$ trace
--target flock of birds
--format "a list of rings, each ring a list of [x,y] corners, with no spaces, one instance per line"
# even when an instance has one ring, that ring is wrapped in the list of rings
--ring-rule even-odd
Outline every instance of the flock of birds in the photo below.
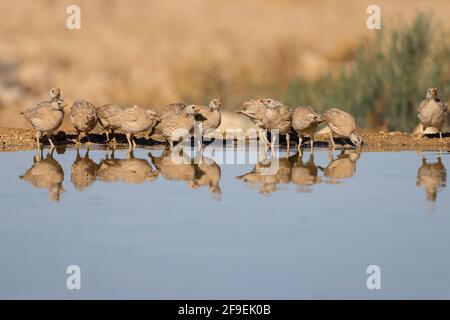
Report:
[[[98,107],[85,100],[77,99],[71,106],[70,119],[78,134],[77,144],[81,143],[82,136],[87,135],[100,123],[109,143],[109,135],[118,130],[124,132],[130,147],[136,147],[134,135],[141,132],[147,132],[153,139],[168,142],[172,150],[175,141],[180,141],[181,133],[193,134],[197,121],[201,136],[217,129],[221,122],[220,107],[222,103],[222,99],[213,99],[208,106],[188,105],[181,103],[175,103],[165,106],[160,116],[153,110],[136,106],[124,109],[118,105],[108,104]],[[290,144],[291,133],[295,132],[298,137],[298,149],[301,150],[304,136],[310,136],[310,146],[312,152],[314,143],[314,134],[319,124],[325,121],[330,130],[330,140],[334,149],[335,145],[334,136],[349,139],[355,147],[360,147],[363,142],[362,138],[357,132],[355,119],[347,112],[334,108],[320,114],[312,106],[301,106],[293,109],[273,99],[263,99],[249,100],[243,104],[243,109],[239,112],[252,120],[258,128],[260,138],[273,149],[277,139],[277,134],[271,135],[273,141],[268,141],[267,131],[278,133],[285,136],[288,149]],[[61,96],[61,90],[53,87],[50,92],[50,99],[25,110],[21,113],[32,125],[36,131],[36,139],[39,146],[41,135],[46,135],[52,147],[54,146],[51,136],[62,124],[64,117],[64,109],[67,105]],[[427,91],[426,97],[417,109],[419,119],[423,129],[420,135],[422,137],[427,127],[437,128],[442,141],[442,130],[447,118],[447,104],[438,99],[438,90],[430,87]],[[202,142],[198,140],[201,147]]]

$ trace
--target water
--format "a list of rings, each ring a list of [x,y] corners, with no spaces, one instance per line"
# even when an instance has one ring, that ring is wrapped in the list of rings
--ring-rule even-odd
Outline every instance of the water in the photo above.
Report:
[[[34,152],[0,153],[0,253],[0,298],[163,298],[174,299],[219,298],[286,299],[311,298],[450,298],[450,207],[445,168],[450,166],[449,152],[425,152],[422,156],[414,152],[360,153],[335,151],[331,162],[327,150],[317,149],[313,160],[307,152],[303,155],[303,167],[294,154],[288,159],[280,159],[277,175],[261,176],[262,166],[234,165],[173,166],[160,150],[136,149],[133,159],[125,150],[115,151],[115,159],[105,159],[105,150],[90,150],[89,160],[79,160],[72,170],[77,151],[71,150],[46,158],[26,174],[33,164]],[[81,290],[67,290],[66,285],[66,267],[77,264],[81,269]],[[367,290],[368,265],[378,265],[381,270],[381,290]]]

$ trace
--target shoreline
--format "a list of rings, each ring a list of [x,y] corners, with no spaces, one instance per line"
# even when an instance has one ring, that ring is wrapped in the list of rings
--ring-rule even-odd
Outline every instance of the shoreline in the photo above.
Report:
[[[408,133],[396,132],[378,132],[366,130],[361,130],[361,135],[364,141],[361,151],[366,152],[410,151],[412,150],[427,151],[450,151],[450,133],[443,134],[443,141],[441,142],[437,134],[428,135],[420,140]],[[35,132],[31,129],[0,127],[0,152],[26,151],[35,149]],[[61,130],[55,134],[55,139],[58,144],[57,147],[76,148],[75,144],[71,140],[76,137],[76,132],[69,130]],[[104,143],[105,138],[99,131],[95,130],[89,135],[92,142],[89,148],[96,149],[102,149],[109,145]],[[163,143],[146,139],[144,134],[136,135],[137,139],[138,147],[156,147],[161,148],[165,146]],[[315,147],[320,148],[328,148],[329,134],[315,134]],[[119,134],[119,141],[116,145],[116,149],[124,149],[128,148],[124,135]],[[291,150],[296,149],[298,144],[291,140]],[[88,146],[85,142],[81,144],[80,148],[85,148]],[[309,149],[309,146],[305,146],[304,150]],[[45,137],[41,142],[46,142]],[[280,146],[285,149],[285,144]],[[340,145],[337,149],[342,148]]]

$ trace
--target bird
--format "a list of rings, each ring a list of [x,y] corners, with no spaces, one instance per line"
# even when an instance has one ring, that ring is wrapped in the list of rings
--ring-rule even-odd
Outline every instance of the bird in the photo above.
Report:
[[[294,165],[292,169],[291,175],[291,179],[292,183],[299,185],[299,191],[304,192],[308,192],[310,191],[309,187],[316,184],[320,183],[321,179],[318,175],[318,168],[314,162],[314,155],[315,154],[311,153],[308,161],[304,163],[301,156],[297,156],[297,161]]]
[[[67,105],[61,97],[61,90],[58,88],[52,88],[50,92],[50,100],[40,102],[36,105],[22,111],[21,114],[26,120],[30,122],[33,127],[36,131],[36,136],[37,148],[40,149],[40,136],[46,135],[52,148],[55,146],[51,138],[52,134],[61,126],[64,118],[64,109]]]
[[[183,111],[179,113],[169,115],[160,119],[162,120],[157,124],[155,128],[155,132],[162,135],[165,140],[169,142],[171,150],[173,147],[173,142],[178,140],[182,137],[187,135],[191,136],[193,132],[194,128],[195,120],[195,115],[199,110],[198,106],[194,105],[190,105],[185,107]]]
[[[87,135],[89,140],[89,132],[93,130],[97,123],[97,118],[96,109],[94,105],[87,101],[82,99],[78,99],[73,102],[71,107],[70,118],[71,123],[75,128],[77,132],[77,144],[78,146],[81,142],[82,135]]]
[[[434,88],[429,88],[427,91],[425,100],[423,100],[417,109],[418,116],[419,120],[422,125],[422,130],[419,135],[419,138],[423,138],[425,130],[429,127],[436,128],[439,133],[440,139],[442,142],[442,126],[446,123],[448,106],[447,103],[442,102],[438,97],[438,89]]]
[[[295,108],[292,114],[292,127],[296,132],[298,136],[298,150],[301,154],[301,147],[304,134],[309,135],[310,139],[310,143],[311,153],[313,153],[314,139],[314,134],[319,124],[323,121],[321,116],[313,107],[309,106],[302,106]]]
[[[164,105],[163,111],[161,117],[162,118],[167,117],[165,116],[176,114],[182,112],[186,106],[184,103],[183,103],[177,102],[179,103],[172,103],[165,106]]]
[[[317,167],[325,174],[323,175],[327,178],[326,182],[333,184],[339,183],[341,180],[349,178],[353,176],[356,171],[356,165],[357,161],[360,157],[360,152],[356,150],[348,150],[342,149],[341,153],[338,156],[335,160],[331,154],[330,158],[330,162],[326,168],[319,166]]]
[[[426,196],[428,201],[432,202],[436,202],[437,193],[441,188],[446,187],[446,183],[447,175],[445,167],[442,161],[441,157],[437,157],[437,162],[433,163],[429,163],[426,158],[422,158],[422,165],[418,170],[416,184],[419,187],[426,189]]]
[[[277,138],[277,134],[273,134],[273,130],[277,130],[280,135],[285,135],[286,138],[287,148],[289,151],[290,143],[290,132],[292,128],[292,111],[288,106],[284,106],[281,102],[269,98],[261,99],[262,104],[268,108],[265,113],[257,116],[257,122],[264,128],[272,132],[271,142],[270,145],[271,145],[272,153],[274,153],[274,146]]]
[[[333,149],[335,148],[335,143],[333,137],[333,135],[344,138],[349,138],[354,145],[359,148],[362,144],[363,141],[361,136],[356,132],[356,123],[354,118],[348,113],[344,111],[340,110],[336,108],[332,108],[323,113],[322,118],[327,124],[330,130],[330,137]]]
[[[33,165],[19,178],[30,183],[33,187],[47,189],[49,192],[49,197],[50,201],[55,202],[59,201],[61,192],[65,191],[62,185],[64,178],[64,172],[62,166],[53,157],[53,152],[53,147],[44,159],[42,149],[37,149],[36,155],[33,159]]]
[[[145,109],[141,107],[135,105],[134,107],[128,108],[124,110],[118,115],[113,117],[112,121],[119,121],[121,130],[126,134],[127,140],[130,148],[136,148],[136,143],[133,136],[137,133],[147,131],[151,131],[160,120],[160,118],[154,110],[150,109]],[[116,119],[117,116],[120,119]]]
[[[117,182],[122,181],[131,184],[140,184],[153,181],[158,178],[158,173],[150,164],[146,159],[135,158],[133,149],[128,149],[127,152],[126,158],[122,159],[115,159],[114,150],[110,159],[107,152],[104,159],[100,163],[98,167],[98,177],[100,181],[107,182]]]
[[[103,130],[106,134],[106,139],[109,143],[109,135],[110,133],[114,135],[115,131],[116,130],[120,129],[120,117],[118,116],[122,112],[122,108],[118,105],[114,104],[108,104],[101,106],[96,109],[97,117],[100,124],[103,128]],[[113,137],[113,141],[115,142],[115,137]]]
[[[220,126],[221,122],[221,118],[220,107],[222,103],[222,99],[212,99],[208,106],[198,106],[199,110],[195,116],[195,120],[200,123],[199,130],[200,136],[202,137],[206,134],[210,133],[211,131],[215,130]],[[202,139],[198,139],[199,146],[203,145],[202,144]]]
[[[97,172],[98,168],[96,163],[91,159],[89,157],[89,148],[86,152],[84,157],[81,157],[78,147],[76,153],[76,158],[71,167],[71,180],[76,190],[81,191],[93,184],[95,181],[97,176]]]
[[[266,145],[270,144],[267,138],[267,134],[264,130],[263,124],[259,121],[257,119],[261,118],[265,113],[267,111],[267,107],[262,103],[262,99],[252,99],[243,103],[243,108],[239,111],[236,112],[247,117],[257,126],[259,138],[263,140]]]

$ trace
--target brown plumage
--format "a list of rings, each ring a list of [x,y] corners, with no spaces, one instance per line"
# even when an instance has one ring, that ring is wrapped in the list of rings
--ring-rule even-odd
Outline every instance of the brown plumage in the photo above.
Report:
[[[263,140],[266,144],[270,144],[267,139],[267,135],[264,131],[263,125],[261,121],[258,121],[258,119],[262,118],[267,110],[267,108],[262,102],[263,99],[259,99],[255,100],[252,99],[243,103],[243,108],[237,112],[247,117],[254,122],[257,127],[258,131],[259,138]]]
[[[145,182],[154,181],[158,176],[158,174],[152,167],[146,159],[135,158],[132,148],[127,151],[127,157],[124,159],[116,159],[113,152],[110,159],[107,154],[98,167],[98,179],[105,182],[116,182],[120,181],[131,184],[140,184]]]
[[[93,184],[95,182],[97,175],[97,165],[94,161],[89,158],[89,150],[87,150],[84,157],[80,157],[80,153],[78,148],[75,160],[71,167],[71,180],[76,190],[81,191]]]
[[[446,187],[446,181],[447,175],[445,167],[442,162],[441,157],[437,157],[437,162],[433,163],[428,163],[426,158],[422,158],[422,166],[418,169],[416,185],[425,189],[426,191],[427,200],[431,202],[435,202],[436,200],[437,192],[442,188]]]
[[[43,157],[42,150],[38,150],[37,154],[33,159],[33,166],[25,172],[20,178],[30,183],[33,187],[47,189],[49,192],[49,197],[50,201],[59,201],[61,192],[65,191],[62,185],[64,178],[64,172],[61,166],[53,157],[53,148],[47,155],[45,159]]]
[[[220,107],[222,103],[222,99],[213,99],[209,104],[209,106],[200,106],[198,111],[196,115],[195,114],[195,119],[200,125],[198,129],[201,136],[207,135],[215,130],[220,126],[221,122],[221,118]],[[202,144],[202,139],[199,139],[198,142],[201,147]]]
[[[81,143],[82,135],[88,135],[90,131],[94,129],[97,123],[97,118],[96,109],[94,105],[87,101],[82,99],[78,99],[71,105],[70,121],[77,131],[78,137],[77,144]]]
[[[193,105],[188,106],[180,113],[169,115],[161,119],[161,121],[157,124],[155,128],[155,132],[161,134],[165,140],[169,142],[171,150],[173,147],[173,142],[179,140],[186,135],[191,136],[193,132],[194,128],[195,115],[199,110],[198,106]]]
[[[178,180],[190,182],[194,181],[195,173],[195,167],[191,160],[188,156],[184,154],[174,161],[174,159],[171,151],[165,150],[160,157],[156,157],[149,153],[148,154],[157,170],[165,179],[170,180]]]
[[[356,123],[354,118],[348,113],[343,111],[336,108],[332,108],[325,112],[322,116],[323,119],[327,124],[331,131],[330,133],[330,137],[333,148],[335,147],[335,143],[333,138],[333,134],[339,137],[346,138],[350,139],[355,146],[360,147],[362,143],[362,139],[360,135],[356,131]]]
[[[288,107],[277,101],[272,99],[261,99],[262,102],[267,108],[266,112],[261,116],[257,116],[257,122],[264,128],[275,134],[274,130],[278,130],[280,135],[285,135],[288,149],[290,145],[290,133],[292,126],[292,110]],[[277,135],[273,134],[271,144],[272,152],[274,152],[274,144],[275,144]]]
[[[302,157],[298,157],[296,164],[293,166],[291,176],[291,182],[299,186],[299,191],[304,192],[310,192],[310,186],[320,183],[322,181],[318,175],[318,168],[314,162],[314,155],[315,154],[311,153],[308,161],[304,163]]]
[[[109,141],[109,135],[110,133],[114,135],[115,131],[116,130],[120,129],[121,124],[120,123],[120,113],[122,112],[122,108],[118,105],[114,104],[107,104],[102,106],[101,106],[96,109],[97,117],[100,124],[103,128],[103,130],[106,134],[107,141]],[[114,139],[115,142],[115,138]]]
[[[112,117],[114,121],[120,122],[122,131],[125,133],[130,147],[136,147],[136,143],[134,140],[134,135],[137,133],[147,131],[151,131],[160,120],[156,112],[150,109],[146,109],[139,107],[135,105],[135,106],[124,110],[116,116],[120,119],[116,119],[116,117]]]
[[[255,165],[254,169],[250,172],[246,174],[236,177],[249,184],[253,187],[259,187],[259,192],[263,194],[270,194],[276,191],[277,184],[285,184],[289,183],[291,178],[291,174],[292,164],[289,158],[273,158],[267,163],[262,161]],[[278,161],[278,163],[272,163],[272,161]]]
[[[173,103],[166,105],[163,109],[163,111],[161,117],[162,118],[166,117],[167,116],[179,113],[183,111],[186,106],[184,103]]]
[[[442,139],[442,128],[446,122],[447,116],[447,111],[448,107],[446,103],[442,102],[438,97],[438,89],[434,88],[427,89],[426,99],[422,101],[417,110],[419,119],[422,125],[422,130],[419,137],[423,137],[425,130],[429,127],[435,128],[439,133],[441,141]]]
[[[209,158],[202,156],[198,164],[195,165],[195,173],[193,181],[189,182],[188,184],[191,188],[195,189],[204,186],[208,186],[210,191],[214,194],[220,194],[221,190],[219,186],[221,175],[221,169],[219,165],[213,160]]]
[[[295,108],[292,114],[292,127],[296,132],[298,136],[298,149],[301,154],[301,146],[304,134],[309,135],[310,141],[311,153],[313,152],[314,138],[314,134],[317,129],[318,125],[322,122],[322,117],[313,107],[309,106],[302,106]]]
[[[49,141],[52,147],[55,147],[50,135],[59,128],[63,121],[64,117],[64,109],[66,104],[60,97],[61,92],[59,88],[52,88],[50,92],[50,100],[43,101],[32,107],[26,109],[21,112],[25,119],[31,123],[36,132],[37,147],[40,148],[40,137],[43,135],[47,135]]]
[[[318,167],[324,173],[324,177],[328,178],[325,182],[334,184],[335,183],[339,183],[341,180],[349,178],[353,176],[356,170],[356,163],[360,156],[360,151],[351,150],[353,151],[343,149],[336,159],[334,159],[331,153],[330,162],[326,168]]]

